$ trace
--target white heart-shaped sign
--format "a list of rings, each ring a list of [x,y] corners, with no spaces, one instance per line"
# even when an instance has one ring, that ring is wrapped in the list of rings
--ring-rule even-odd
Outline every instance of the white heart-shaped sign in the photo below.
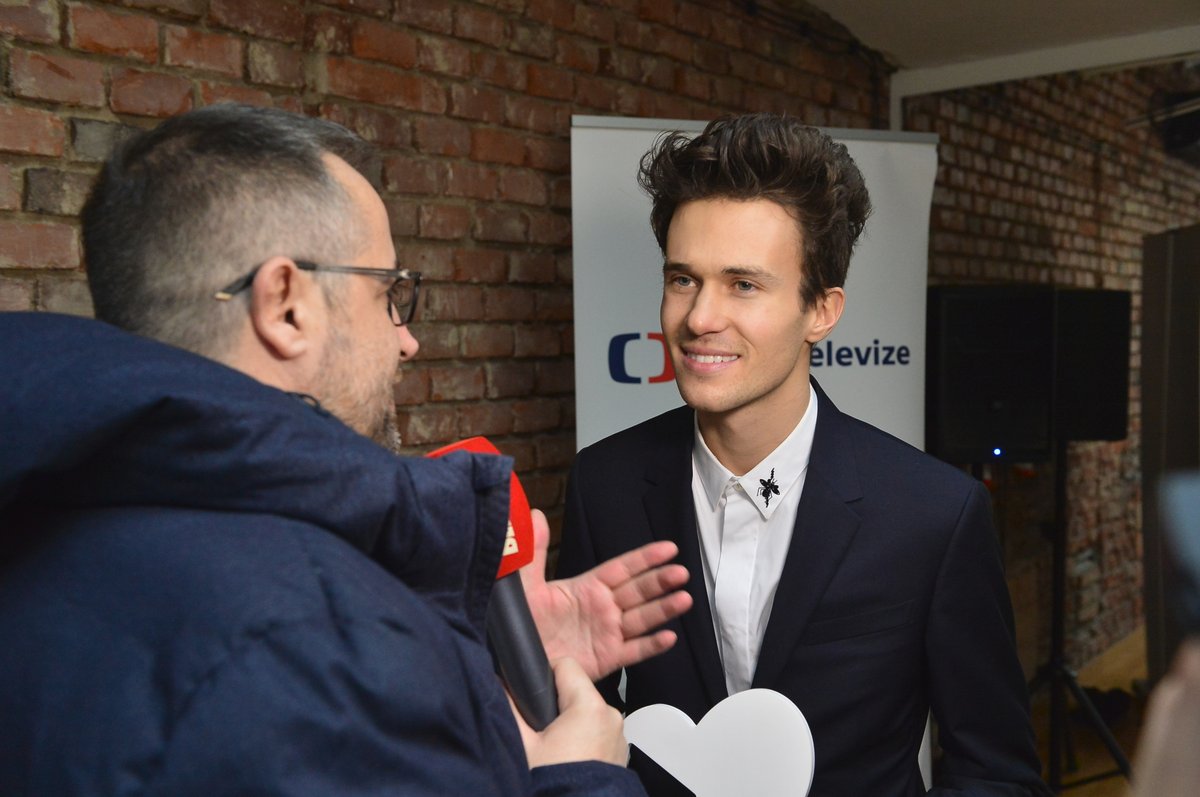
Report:
[[[758,797],[804,797],[811,787],[814,770],[814,746],[811,731],[800,710],[785,696],[770,689],[750,689],[728,697],[712,708],[697,725],[683,712],[671,706],[660,704],[643,707],[625,719],[625,737],[698,797],[725,797],[736,794],[752,794]]]

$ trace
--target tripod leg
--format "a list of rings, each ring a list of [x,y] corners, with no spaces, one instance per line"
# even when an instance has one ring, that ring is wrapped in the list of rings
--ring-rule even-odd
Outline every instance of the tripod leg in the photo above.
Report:
[[[1089,722],[1106,747],[1122,774],[1128,781],[1131,777],[1131,765],[1094,705],[1078,683],[1073,672],[1068,669],[1065,673],[1065,682],[1070,689],[1077,702],[1084,710]]]

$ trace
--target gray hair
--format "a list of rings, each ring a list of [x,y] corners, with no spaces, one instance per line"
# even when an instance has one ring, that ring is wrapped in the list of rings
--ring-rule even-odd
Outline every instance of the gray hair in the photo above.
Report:
[[[278,110],[231,104],[220,104],[182,114],[122,143],[105,164],[82,212],[84,254],[96,317],[122,328],[216,358],[231,347],[245,313],[245,296],[229,303],[214,300],[215,291],[277,254],[324,263],[342,263],[361,252],[364,232],[348,195],[326,169],[321,156],[331,154],[340,157],[371,181],[378,170],[373,149],[355,134],[335,123]],[[330,299],[331,283],[321,283]]]

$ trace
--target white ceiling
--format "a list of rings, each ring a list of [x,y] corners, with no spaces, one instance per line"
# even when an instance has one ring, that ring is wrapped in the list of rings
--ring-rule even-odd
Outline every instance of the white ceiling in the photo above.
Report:
[[[1180,59],[1200,59],[1200,0],[952,0],[806,0],[847,27],[861,42],[888,55],[899,68],[891,80],[892,120],[897,125],[901,100],[907,96],[1076,70],[1094,70]]]

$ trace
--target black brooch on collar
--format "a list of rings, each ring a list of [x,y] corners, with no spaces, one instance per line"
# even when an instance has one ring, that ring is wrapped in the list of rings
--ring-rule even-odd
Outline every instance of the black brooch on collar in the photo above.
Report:
[[[756,494],[764,497],[764,506],[769,507],[769,503],[772,495],[780,495],[779,487],[774,478],[775,469],[772,469],[768,479],[759,479],[761,485]]]

